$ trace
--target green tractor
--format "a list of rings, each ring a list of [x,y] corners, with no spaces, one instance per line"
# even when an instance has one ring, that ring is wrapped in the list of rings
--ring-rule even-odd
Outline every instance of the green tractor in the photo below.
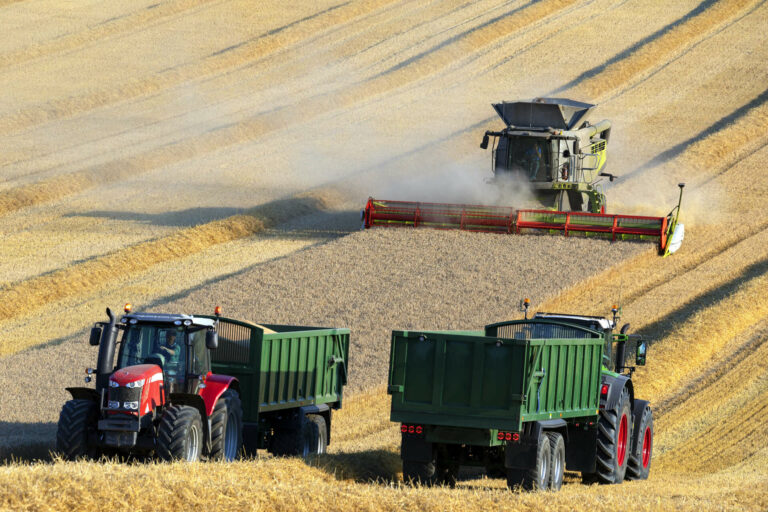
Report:
[[[600,177],[608,177],[612,182],[616,177],[602,171],[606,161],[606,150],[612,124],[607,119],[593,125],[584,119],[595,105],[562,98],[537,98],[532,101],[504,102],[492,105],[506,125],[502,131],[486,131],[480,147],[487,150],[490,137],[494,137],[492,147],[492,168],[494,175],[491,182],[501,186],[517,186],[521,183],[527,183],[537,200],[546,207],[561,211],[581,211],[595,213],[605,213],[606,199],[598,182]]]

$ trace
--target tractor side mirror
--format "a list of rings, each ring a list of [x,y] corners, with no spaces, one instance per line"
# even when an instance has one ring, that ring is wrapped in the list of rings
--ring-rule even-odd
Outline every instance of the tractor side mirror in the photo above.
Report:
[[[610,182],[613,182],[617,177],[614,175],[609,173],[603,172],[602,172],[598,174],[600,175],[598,176],[604,177],[608,177]]]
[[[646,362],[646,356],[647,346],[645,341],[641,341],[637,343],[636,356],[636,360],[635,362],[637,366],[645,366]]]
[[[206,346],[209,350],[213,350],[217,349],[218,345],[218,335],[217,331],[213,330],[207,330],[206,333]]]
[[[483,137],[480,147],[482,149],[487,149],[489,142],[489,135],[486,133]]]
[[[89,341],[90,346],[98,346],[100,342],[102,331],[101,327],[95,326],[91,330]]]

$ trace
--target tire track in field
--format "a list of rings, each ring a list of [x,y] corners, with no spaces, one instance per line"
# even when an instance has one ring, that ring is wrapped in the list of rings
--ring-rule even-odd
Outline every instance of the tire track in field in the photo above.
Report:
[[[140,11],[123,15],[100,23],[75,33],[69,34],[53,40],[34,44],[16,51],[0,55],[0,69],[12,66],[17,66],[31,60],[53,54],[71,50],[113,35],[123,33],[152,22],[188,11],[215,1],[220,3],[220,0],[177,0],[169,3],[156,4],[144,8]]]
[[[370,0],[360,4],[354,4],[348,1],[271,30],[252,39],[220,50],[205,57],[200,61],[162,71],[150,76],[129,81],[116,87],[101,89],[80,96],[55,100],[44,105],[32,107],[0,118],[0,134],[11,134],[38,124],[68,117],[108,105],[152,94],[167,88],[241,66],[281,50],[336,25],[344,24],[396,0]]]

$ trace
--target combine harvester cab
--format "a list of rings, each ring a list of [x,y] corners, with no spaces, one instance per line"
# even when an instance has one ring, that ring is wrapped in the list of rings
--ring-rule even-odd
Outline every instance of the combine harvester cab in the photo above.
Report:
[[[640,336],[627,334],[628,324],[615,335],[615,319],[563,314],[537,314],[534,318],[487,325],[484,331],[396,331],[392,332],[388,392],[392,396],[390,421],[400,423],[403,479],[424,484],[455,484],[460,466],[484,467],[490,476],[506,477],[509,488],[520,486],[533,490],[560,490],[565,469],[581,472],[585,482],[619,483],[626,479],[647,479],[650,469],[653,441],[653,419],[649,403],[636,397],[631,378],[634,368],[625,364],[627,344],[635,343],[636,365],[645,365],[646,345]]]
[[[516,234],[536,233],[576,235],[614,240],[638,240],[656,242],[660,255],[665,256],[675,252],[681,245],[684,234],[683,224],[678,224],[683,185],[679,184],[680,194],[677,206],[665,217],[605,214],[606,199],[597,180],[607,176],[612,182],[616,177],[603,171],[611,126],[607,119],[593,125],[583,120],[595,105],[558,98],[539,98],[530,102],[506,102],[492,105],[507,126],[503,131],[485,133],[480,147],[486,149],[493,136],[492,155],[493,184],[503,189],[509,181],[523,182],[530,187],[540,203],[549,209],[520,209],[515,207],[400,201],[369,198],[362,213],[363,227],[386,226],[425,227]]]
[[[86,369],[86,384],[95,379],[95,387],[66,388],[73,398],[62,407],[57,432],[57,450],[65,459],[90,458],[117,453],[156,456],[164,460],[235,460],[244,451],[252,453],[264,448],[277,455],[307,455],[323,453],[330,440],[332,410],[341,408],[349,345],[349,330],[275,325],[261,325],[220,317],[218,308],[215,316],[195,316],[175,314],[132,313],[126,304],[126,314],[119,320],[107,309],[109,321],[97,323],[91,331],[90,345],[99,346],[98,367]]]

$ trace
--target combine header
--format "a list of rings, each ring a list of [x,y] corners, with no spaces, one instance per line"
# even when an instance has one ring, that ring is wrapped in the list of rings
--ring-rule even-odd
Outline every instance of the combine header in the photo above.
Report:
[[[612,240],[639,240],[657,242],[660,256],[674,253],[682,243],[685,228],[678,221],[684,183],[679,184],[680,194],[677,206],[665,217],[605,214],[606,199],[597,180],[607,176],[612,182],[616,177],[601,171],[606,159],[606,146],[610,132],[610,121],[604,120],[594,126],[585,121],[579,129],[573,129],[594,105],[556,98],[540,98],[530,102],[501,103],[492,105],[508,126],[501,132],[486,132],[480,148],[487,149],[490,136],[494,137],[492,165],[494,177],[490,182],[502,186],[510,181],[527,181],[537,199],[546,209],[519,209],[514,207],[398,201],[369,198],[362,215],[365,229],[375,226],[411,226],[513,234],[540,233],[587,236]]]

